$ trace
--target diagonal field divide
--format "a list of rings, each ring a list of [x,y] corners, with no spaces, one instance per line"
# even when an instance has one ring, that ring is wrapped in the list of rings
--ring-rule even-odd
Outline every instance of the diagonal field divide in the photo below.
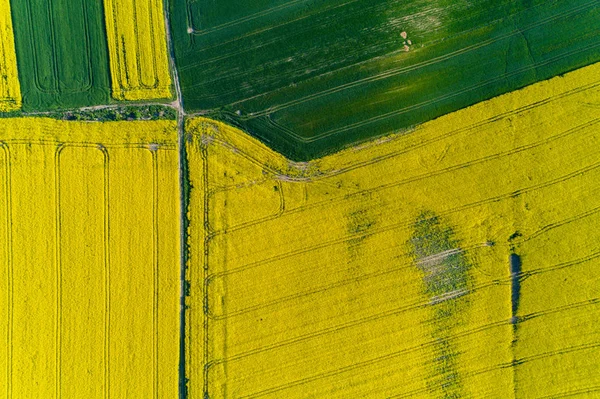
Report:
[[[9,0],[1,0],[0,3],[0,100],[0,112],[14,111],[20,109],[21,105],[21,97],[20,86],[18,78],[13,29],[11,15],[10,4]]]
[[[28,1],[11,1],[14,26],[16,51],[18,60],[24,111],[32,111],[73,108],[108,103],[110,98],[109,67],[102,2],[87,0],[28,0]]]
[[[475,3],[444,0],[406,2],[398,0],[307,0],[256,2],[237,0],[214,2],[191,0],[170,0],[170,11],[175,50],[186,111],[229,123],[244,130],[295,161],[304,161],[330,153],[352,143],[402,130],[493,97],[589,64],[600,60],[600,46],[596,41],[600,9],[598,0],[547,1],[486,0]]]
[[[171,98],[171,80],[167,52],[165,25],[165,19],[162,0],[143,1],[139,0],[106,0],[104,4],[108,46],[109,50],[112,87],[112,96],[119,100],[138,100]]]
[[[0,335],[0,398],[176,398],[178,394],[179,321],[180,203],[178,164],[177,127],[174,121],[119,122],[101,123],[68,122],[40,118],[12,118],[0,120]]]
[[[596,326],[600,319],[598,283],[600,200],[600,164],[598,158],[600,115],[600,64],[595,64],[447,115],[413,129],[410,134],[390,136],[307,163],[292,162],[235,128],[203,117],[186,120],[186,163],[189,174],[187,285],[185,334],[188,398],[326,398],[495,397],[557,397],[598,392],[600,334]]]

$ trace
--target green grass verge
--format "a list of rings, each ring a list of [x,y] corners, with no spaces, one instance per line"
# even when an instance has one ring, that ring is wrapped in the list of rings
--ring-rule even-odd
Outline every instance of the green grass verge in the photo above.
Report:
[[[151,105],[137,106],[128,106],[126,105],[100,109],[86,109],[63,111],[53,111],[38,113],[27,113],[22,111],[6,112],[0,112],[0,118],[33,117],[44,117],[62,120],[107,122],[114,121],[129,121],[142,120],[146,121],[157,120],[177,120],[177,111],[171,107],[155,104]]]

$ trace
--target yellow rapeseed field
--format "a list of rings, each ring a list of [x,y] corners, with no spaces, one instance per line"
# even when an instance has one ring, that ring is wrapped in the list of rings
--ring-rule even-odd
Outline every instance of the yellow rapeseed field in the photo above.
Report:
[[[21,97],[20,86],[18,78],[14,38],[11,16],[10,4],[9,0],[0,0],[0,112],[5,112],[17,110],[21,108]]]
[[[178,394],[179,322],[179,269],[180,259],[178,158],[175,121],[97,123],[93,122],[69,122],[38,118],[0,119],[0,338],[0,398],[176,398]]]
[[[221,123],[201,118],[188,120],[187,160],[190,173],[189,244],[186,343],[189,398],[459,398],[543,398],[599,394],[600,294],[598,273],[600,232],[600,68],[597,64],[470,107],[415,128],[410,133],[388,137],[307,163],[292,163],[243,133]]]
[[[135,100],[167,98],[171,97],[171,80],[167,53],[165,19],[162,0],[137,1],[133,0],[105,0],[104,4],[111,73],[113,97],[119,100]]]

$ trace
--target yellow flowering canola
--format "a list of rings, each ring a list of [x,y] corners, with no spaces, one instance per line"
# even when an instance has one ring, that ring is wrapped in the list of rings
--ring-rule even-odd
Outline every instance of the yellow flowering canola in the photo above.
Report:
[[[410,133],[387,137],[307,163],[292,163],[238,130],[203,117],[187,121],[187,159],[190,173],[188,278],[190,286],[186,323],[186,364],[190,399],[213,398],[456,398],[460,397],[539,398],[600,395],[600,328],[599,250],[600,234],[600,63],[491,100],[416,127]]]
[[[0,112],[5,112],[17,110],[21,108],[21,97],[20,86],[18,78],[14,37],[9,0],[0,0]]]
[[[178,393],[179,313],[179,261],[180,257],[178,159],[175,123],[171,121],[98,123],[94,122],[69,122],[38,118],[0,119],[0,321],[0,398],[176,398]]]
[[[113,97],[119,100],[134,100],[171,98],[171,80],[167,53],[165,19],[162,0],[149,0],[145,1],[127,0],[105,0],[104,4],[111,73]]]

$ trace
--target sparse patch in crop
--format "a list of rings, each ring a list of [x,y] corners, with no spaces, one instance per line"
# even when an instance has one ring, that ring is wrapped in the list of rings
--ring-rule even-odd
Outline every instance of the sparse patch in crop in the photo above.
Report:
[[[414,225],[410,245],[416,266],[422,271],[425,291],[430,298],[433,309],[433,317],[425,323],[431,328],[436,350],[436,358],[432,365],[433,372],[428,381],[431,392],[436,392],[436,397],[445,398],[457,398],[464,397],[461,385],[461,379],[458,372],[460,359],[457,350],[449,340],[461,324],[461,315],[468,303],[468,293],[470,282],[469,272],[470,266],[451,228],[443,223],[437,215],[430,211],[424,211],[418,216]]]

